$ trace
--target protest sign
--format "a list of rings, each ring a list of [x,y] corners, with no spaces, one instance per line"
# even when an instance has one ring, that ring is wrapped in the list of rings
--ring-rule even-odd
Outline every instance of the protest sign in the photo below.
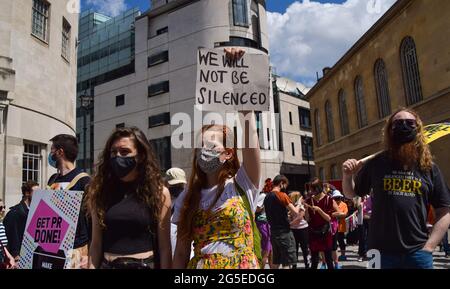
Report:
[[[28,216],[23,239],[18,267],[21,269],[60,269],[69,268],[71,261],[71,253],[73,248],[78,219],[83,196],[83,192],[79,191],[45,190],[39,190],[34,192]]]
[[[270,88],[269,77],[269,61],[267,55],[246,53],[242,58],[233,61],[226,57],[225,51],[217,50],[210,50],[202,48],[198,50],[197,69],[196,98],[196,104],[199,109],[205,111],[240,111],[245,110],[268,111],[270,101],[269,92]]]

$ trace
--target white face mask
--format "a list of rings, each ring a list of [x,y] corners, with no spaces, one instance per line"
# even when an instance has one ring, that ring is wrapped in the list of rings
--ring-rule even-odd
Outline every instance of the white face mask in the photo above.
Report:
[[[204,148],[200,149],[202,150],[197,150],[197,164],[202,171],[206,174],[212,174],[218,171],[222,167],[225,162],[220,160],[220,156],[223,152],[217,152],[213,150]]]

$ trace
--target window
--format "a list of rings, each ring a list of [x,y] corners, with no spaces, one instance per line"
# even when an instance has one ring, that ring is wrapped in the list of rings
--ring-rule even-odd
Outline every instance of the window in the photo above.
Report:
[[[378,101],[379,113],[380,118],[383,118],[387,116],[391,113],[391,109],[389,92],[388,83],[388,78],[386,70],[384,61],[382,59],[378,59],[375,64],[375,82]]]
[[[168,32],[168,28],[167,26],[162,28],[161,28],[156,31],[156,35],[160,35]]]
[[[337,165],[335,164],[333,164],[330,169],[331,177],[332,180],[334,180],[338,179],[338,174]]]
[[[326,101],[325,106],[326,117],[327,127],[328,142],[334,141],[335,136],[334,131],[334,125],[333,121],[332,108],[330,102],[331,101]]]
[[[166,137],[164,138],[150,140],[150,142],[154,150],[155,155],[159,161],[160,166],[161,170],[165,171],[172,167],[171,158],[171,148],[170,137]]]
[[[32,34],[42,40],[48,43],[49,37],[49,15],[50,5],[47,1],[41,0],[33,0],[32,19]]]
[[[292,117],[292,112],[289,112],[289,122],[291,126],[293,124]]]
[[[63,17],[62,34],[62,56],[67,60],[71,59],[70,58],[70,48],[71,30],[71,26],[69,22]]]
[[[148,96],[150,97],[158,95],[164,93],[169,92],[169,81],[165,81],[155,84],[154,84],[148,87]]]
[[[291,146],[292,152],[292,156],[295,156],[295,145],[292,141]]]
[[[125,123],[120,123],[116,125],[116,129],[123,128],[125,128]]]
[[[319,177],[321,181],[324,181],[325,179],[324,171],[323,167],[320,167],[319,170]]]
[[[166,125],[170,124],[170,113],[168,112],[160,114],[154,116],[150,116],[149,119],[149,128],[158,127],[156,126]]]
[[[302,136],[301,138],[302,150],[302,155],[303,159],[312,160],[313,158],[313,141],[311,137]]]
[[[320,125],[321,126],[320,122],[320,118],[319,111],[317,108],[315,111],[315,129],[316,137],[315,135],[317,146],[321,146],[322,144],[321,133],[320,135],[321,131]]]
[[[401,56],[401,60],[405,93],[406,97],[407,105],[411,105],[417,103],[423,99],[421,83],[418,62],[416,50],[416,46],[413,38],[408,36],[402,41],[400,54]]]
[[[363,91],[363,85],[362,78],[361,76],[357,76],[355,80],[355,86],[354,91],[355,89],[356,106],[358,122],[358,127],[361,128],[365,126],[367,126],[368,122],[367,117],[367,113],[366,109],[364,96]]]
[[[310,129],[311,127],[310,110],[303,108],[299,107],[299,113],[300,123],[300,127],[303,128]]]
[[[338,96],[339,106],[340,117],[341,127],[341,135],[344,136],[348,134],[349,132],[349,126],[347,109],[346,100],[346,96],[345,91],[341,89],[339,92]]]
[[[231,36],[228,42],[216,42],[215,44],[215,48],[220,47],[235,46],[248,47],[258,49],[267,53],[268,53],[267,49],[263,48],[259,43],[254,40],[248,38]]]
[[[40,145],[29,143],[24,143],[23,165],[22,172],[22,183],[26,183],[27,181],[32,180],[39,183],[41,175],[41,164],[42,158],[41,153],[41,149]]]
[[[121,95],[116,96],[116,107],[121,106],[123,106],[125,103],[125,95],[123,94]]]
[[[234,25],[237,26],[242,26],[247,27],[249,26],[248,19],[248,7],[247,0],[234,0],[232,1],[233,9],[233,13]]]
[[[148,58],[148,67],[154,66],[161,63],[166,62],[169,60],[169,53],[168,51],[164,51],[159,53],[158,53],[149,57]]]

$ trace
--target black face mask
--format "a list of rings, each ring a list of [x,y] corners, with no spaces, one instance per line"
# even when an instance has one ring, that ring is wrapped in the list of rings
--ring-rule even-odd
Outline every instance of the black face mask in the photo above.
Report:
[[[179,186],[172,186],[174,187],[169,187],[170,194],[172,198],[176,199],[181,193],[184,189],[183,187]]]
[[[417,131],[416,127],[412,125],[405,121],[401,122],[399,122],[395,124],[392,129],[393,142],[400,145],[403,144],[411,142],[415,139],[417,135]]]
[[[134,157],[114,157],[110,159],[110,164],[112,168],[114,175],[121,179],[125,177],[136,167],[137,163]]]

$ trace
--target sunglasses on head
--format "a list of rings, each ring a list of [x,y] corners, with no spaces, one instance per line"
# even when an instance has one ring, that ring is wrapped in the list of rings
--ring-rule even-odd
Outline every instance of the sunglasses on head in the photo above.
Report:
[[[393,127],[400,126],[400,125],[405,124],[409,126],[416,127],[417,125],[417,123],[415,119],[398,119],[393,122]]]

